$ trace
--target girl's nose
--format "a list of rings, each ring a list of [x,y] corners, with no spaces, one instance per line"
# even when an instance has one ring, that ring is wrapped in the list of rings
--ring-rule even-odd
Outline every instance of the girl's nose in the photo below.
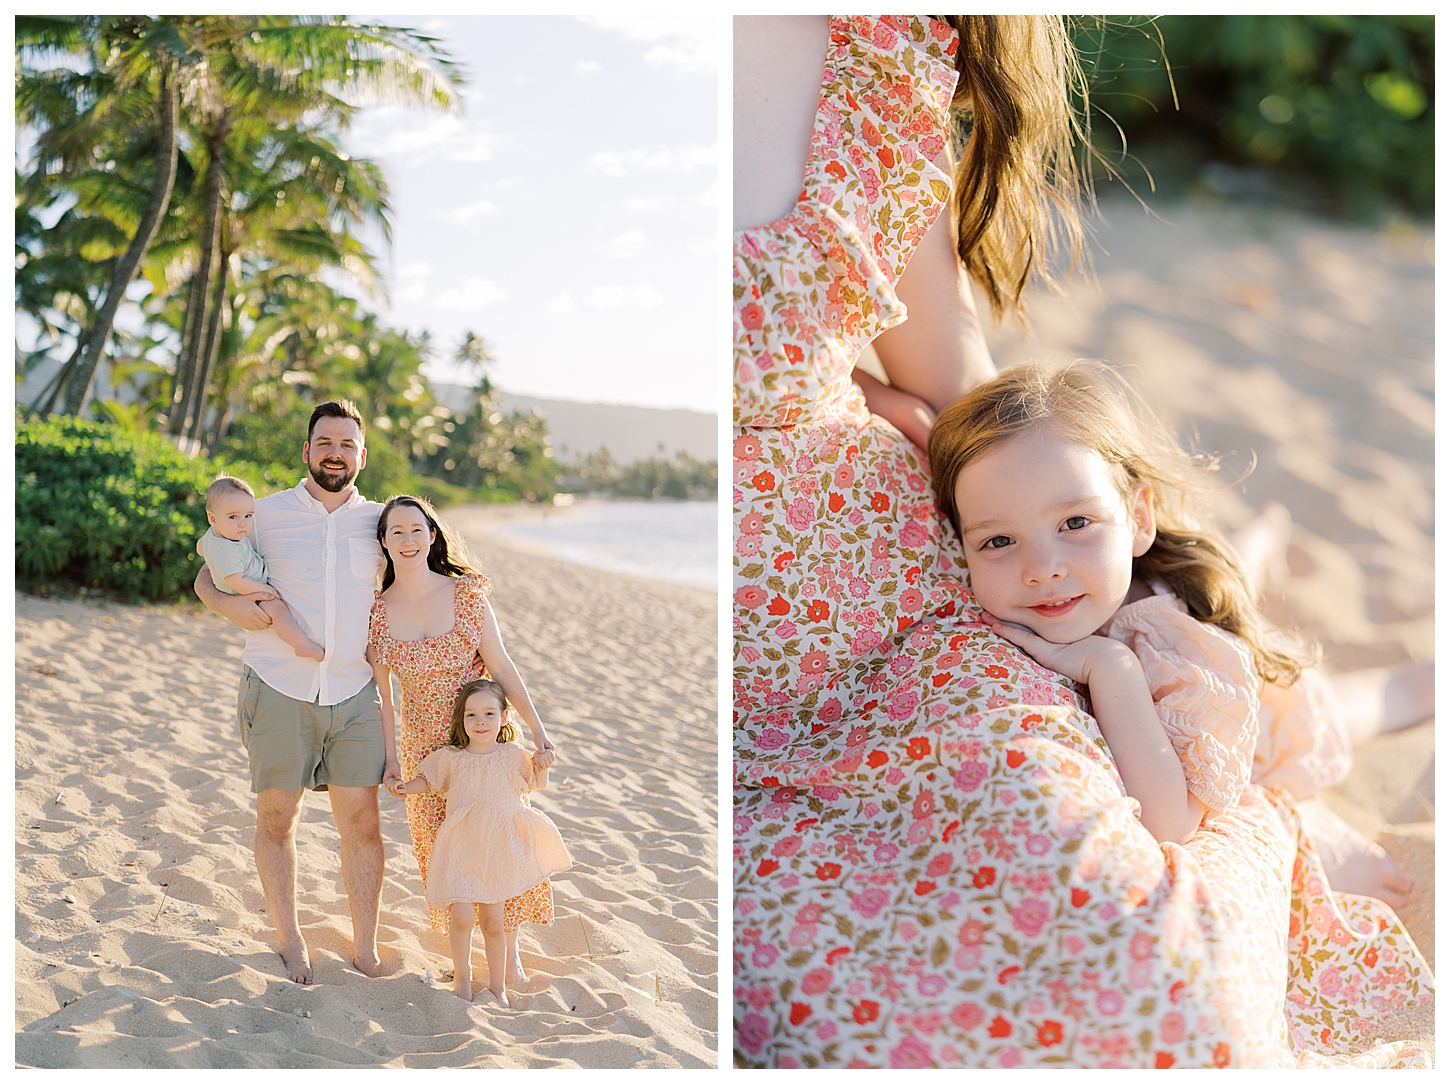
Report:
[[[1065,562],[1055,546],[1030,546],[1027,551],[1023,566],[1023,579],[1025,584],[1032,585],[1044,583],[1065,576],[1067,570]]]

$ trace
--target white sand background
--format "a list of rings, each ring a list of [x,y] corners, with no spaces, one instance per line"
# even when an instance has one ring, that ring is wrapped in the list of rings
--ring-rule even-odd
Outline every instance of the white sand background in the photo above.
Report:
[[[386,857],[380,940],[384,977],[371,981],[351,968],[350,922],[326,795],[307,795],[298,832],[300,916],[317,981],[305,989],[285,981],[251,858],[255,809],[234,714],[243,634],[196,606],[138,607],[84,600],[17,596],[16,1064],[37,1067],[712,1067],[717,1064],[716,601],[713,593],[585,569],[512,547],[487,531],[489,512],[463,508],[447,513],[482,558],[508,645],[562,754],[537,802],[559,827],[576,865],[555,879],[556,923],[524,927],[520,947],[530,979],[511,992],[515,1008],[504,1011],[485,995],[472,1007],[420,976],[450,967],[446,935],[429,932],[402,802],[380,794]],[[486,973],[480,938],[475,937],[475,979]]]

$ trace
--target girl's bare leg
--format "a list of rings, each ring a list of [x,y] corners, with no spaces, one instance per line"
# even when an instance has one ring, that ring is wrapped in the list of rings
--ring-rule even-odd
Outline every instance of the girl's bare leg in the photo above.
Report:
[[[449,937],[454,966],[453,993],[466,1001],[472,1001],[471,945],[474,922],[474,906],[466,903],[456,903],[450,906],[449,927]]]
[[[504,1007],[510,1007],[506,991],[506,953],[503,920],[504,903],[479,905],[479,918],[483,933],[486,957],[489,967],[489,989]]]
[[[519,929],[505,930],[506,955],[507,959],[506,970],[508,982],[517,984],[523,982],[527,979],[527,975],[522,965],[519,953]]]
[[[298,623],[286,603],[280,599],[272,599],[258,603],[264,612],[272,619],[274,631],[288,646],[292,648],[297,656],[322,661],[325,656],[324,649],[309,638]]]

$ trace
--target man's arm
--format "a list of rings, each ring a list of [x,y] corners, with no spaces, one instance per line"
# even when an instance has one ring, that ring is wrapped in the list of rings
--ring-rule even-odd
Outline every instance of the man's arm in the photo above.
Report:
[[[260,608],[254,597],[228,595],[215,587],[209,568],[203,566],[194,583],[194,589],[202,604],[214,613],[225,618],[238,627],[251,631],[258,631],[272,626],[271,618]]]

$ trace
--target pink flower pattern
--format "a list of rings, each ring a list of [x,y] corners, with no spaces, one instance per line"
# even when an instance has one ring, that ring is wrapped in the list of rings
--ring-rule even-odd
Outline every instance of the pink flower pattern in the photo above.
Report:
[[[1428,1052],[1410,1042],[1376,1044],[1381,1014],[1432,998],[1431,975],[1391,911],[1378,901],[1332,893],[1288,793],[1252,785],[1185,846],[1157,845],[1138,821],[1099,730],[1068,682],[1036,665],[981,624],[952,530],[935,512],[923,457],[894,429],[869,413],[848,374],[863,345],[907,315],[892,289],[915,245],[947,204],[951,181],[929,158],[945,147],[957,38],[945,24],[912,16],[834,18],[803,195],[785,218],[736,234],[734,503],[737,533],[761,539],[735,554],[734,885],[735,1064],[740,1067],[1247,1067],[1428,1065]]]

